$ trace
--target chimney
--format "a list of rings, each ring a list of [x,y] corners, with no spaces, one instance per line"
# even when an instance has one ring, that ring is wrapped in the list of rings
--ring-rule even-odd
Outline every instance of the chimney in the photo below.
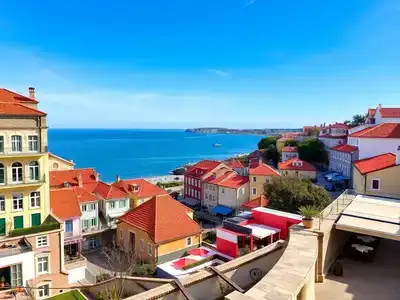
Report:
[[[29,94],[29,98],[34,99],[35,99],[35,88],[33,87],[29,87],[28,90]]]
[[[400,146],[398,146],[396,154],[396,165],[400,165]]]
[[[116,175],[116,182],[120,182],[120,176],[118,175]]]
[[[259,198],[259,207],[262,207],[262,199],[263,195],[261,194]]]
[[[96,182],[99,182],[100,178],[100,173],[96,172],[94,173]]]
[[[380,104],[378,104],[378,109],[379,111],[382,107],[382,105]]]
[[[84,186],[83,185],[82,179],[82,175],[80,173],[77,175],[78,185],[80,187]]]

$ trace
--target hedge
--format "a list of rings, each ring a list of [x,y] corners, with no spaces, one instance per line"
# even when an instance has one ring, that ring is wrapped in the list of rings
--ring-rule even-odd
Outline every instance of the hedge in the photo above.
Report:
[[[53,223],[44,223],[38,226],[34,226],[26,228],[15,229],[11,231],[9,235],[12,237],[14,237],[32,234],[42,232],[54,230],[60,228],[60,224],[56,222],[51,222]]]

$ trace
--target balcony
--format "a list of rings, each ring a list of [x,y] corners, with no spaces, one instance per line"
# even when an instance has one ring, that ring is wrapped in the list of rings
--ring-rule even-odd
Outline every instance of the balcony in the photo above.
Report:
[[[20,239],[22,240],[16,241],[5,242],[1,244],[0,245],[0,258],[2,258],[23,253],[32,251],[32,247],[28,241],[24,238]]]
[[[0,189],[10,189],[18,187],[25,187],[36,186],[41,185],[46,182],[46,178],[44,174],[40,176],[39,175],[39,179],[31,179],[31,177],[26,177],[18,178],[18,180],[14,180],[15,178],[10,177],[6,178],[5,182],[4,183],[0,183]]]
[[[82,234],[83,236],[88,235],[105,231],[109,229],[110,229],[110,227],[104,224],[99,224],[99,226],[94,227],[82,228]]]
[[[46,153],[47,153],[48,149],[48,147],[46,146],[44,147],[38,148],[38,150],[32,151],[31,151],[27,148],[22,148],[21,151],[14,151],[16,150],[10,147],[0,148],[0,158],[3,157],[14,157],[18,156],[25,157],[30,156],[32,157],[37,156],[41,156]]]

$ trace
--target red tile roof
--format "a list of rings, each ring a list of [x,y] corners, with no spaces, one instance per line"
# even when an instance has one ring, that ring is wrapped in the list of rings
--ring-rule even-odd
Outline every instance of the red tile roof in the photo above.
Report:
[[[392,153],[388,153],[384,154],[365,159],[364,159],[354,162],[354,165],[358,170],[361,174],[365,174],[373,172],[391,167],[396,166],[396,155]]]
[[[218,184],[222,181],[229,177],[231,177],[235,175],[236,174],[235,172],[228,169],[227,170],[224,174],[223,174],[217,177],[216,177],[213,175],[210,176],[204,179],[203,181],[210,184]]]
[[[337,151],[340,152],[344,152],[349,153],[353,152],[358,151],[358,147],[346,144],[341,144],[343,145],[338,145],[331,148],[331,150]]]
[[[81,216],[81,212],[77,196],[73,188],[66,188],[64,189],[50,190],[50,207],[51,211],[54,215],[62,220],[68,219]]]
[[[380,108],[379,111],[380,112],[382,117],[387,118],[400,118],[400,108]]]
[[[26,116],[46,116],[46,114],[42,112],[32,108],[22,105],[24,104],[14,103],[0,102],[0,115],[5,115]]]
[[[218,183],[218,186],[226,187],[228,188],[237,189],[249,182],[249,177],[247,176],[242,176],[235,174],[234,175],[227,178]]]
[[[261,195],[261,196],[249,201],[242,204],[241,207],[251,209],[262,206],[262,207],[266,207],[268,204],[268,200],[265,195]]]
[[[350,135],[350,137],[367,138],[400,138],[400,124],[394,123],[383,123],[378,125],[371,127],[366,128],[362,130],[355,132]]]
[[[282,148],[282,152],[293,152],[293,153],[298,151],[297,148],[297,147],[286,146]]]
[[[102,198],[106,200],[115,199],[123,199],[128,197],[127,193],[116,187],[106,183],[99,181],[100,182],[84,184],[83,188],[89,192],[98,195]]]
[[[92,202],[100,200],[97,196],[91,193],[84,188],[79,187],[75,186],[77,187],[73,187],[73,188],[78,200],[78,202]]]
[[[253,162],[255,163],[251,163],[249,169],[249,175],[271,176],[279,176],[280,174],[277,170],[270,166],[263,163],[257,162]]]
[[[220,161],[208,160],[204,160],[197,163],[191,167],[187,170],[186,169],[185,175],[190,175],[190,176],[199,178],[201,177],[205,174],[213,170],[218,167],[221,163]]]
[[[331,128],[341,128],[347,129],[351,128],[347,125],[343,123],[333,123],[335,124],[331,124],[326,127]]]
[[[223,162],[229,167],[233,169],[235,169],[244,168],[243,164],[240,161],[236,159],[233,159]]]
[[[54,171],[49,171],[50,181],[50,187],[58,187],[63,188],[66,181],[71,186],[78,186],[78,174],[82,175],[82,184],[92,183],[96,183],[96,171],[92,168],[87,168],[85,169],[60,170]]]
[[[0,88],[0,102],[17,103],[28,103],[37,104],[38,102],[36,100],[11,91],[3,88]]]
[[[111,185],[113,186],[123,191],[123,192],[132,194],[140,198],[144,198],[151,197],[158,195],[162,195],[169,194],[165,190],[143,179],[129,179],[127,180],[120,180],[119,182],[115,182]],[[135,189],[136,186],[136,191]]]
[[[293,158],[284,162],[279,163],[279,170],[286,170],[305,171],[316,171],[316,168],[311,164],[298,158]],[[301,165],[297,165],[300,161]]]
[[[193,211],[168,195],[160,195],[152,198],[119,218],[120,221],[146,232],[153,241],[158,244],[183,238],[201,233],[202,229],[195,221],[188,216],[188,213]]]

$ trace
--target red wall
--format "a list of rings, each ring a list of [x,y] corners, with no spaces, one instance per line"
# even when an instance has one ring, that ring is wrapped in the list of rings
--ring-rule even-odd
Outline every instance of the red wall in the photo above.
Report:
[[[282,216],[280,216],[264,212],[260,212],[258,211],[252,210],[252,215],[253,217],[252,221],[255,223],[263,224],[268,226],[275,227],[281,229],[281,234],[280,232],[281,239],[287,240],[289,227],[295,224],[301,223],[301,220],[294,219]]]
[[[225,240],[221,238],[217,238],[217,250],[222,253],[229,256],[236,258],[238,255],[238,244]]]

